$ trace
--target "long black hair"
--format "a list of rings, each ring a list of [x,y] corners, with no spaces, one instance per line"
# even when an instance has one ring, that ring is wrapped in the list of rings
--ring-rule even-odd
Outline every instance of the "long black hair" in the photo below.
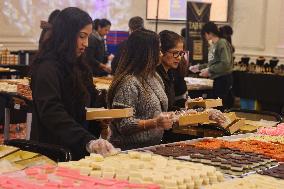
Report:
[[[210,21],[211,22],[208,22],[202,27],[201,34],[203,36],[206,34],[204,33],[209,33],[207,34],[211,33],[219,37],[220,37],[220,32],[216,24],[215,23]]]
[[[86,98],[87,93],[87,89],[93,86],[89,85],[90,70],[85,61],[84,54],[77,58],[76,52],[77,44],[77,38],[80,31],[84,27],[89,24],[92,24],[92,20],[90,16],[84,11],[78,8],[74,7],[70,7],[61,11],[54,21],[49,38],[43,42],[39,49],[32,66],[32,74],[35,74],[37,69],[40,64],[48,60],[54,60],[47,63],[54,63],[61,68],[60,69],[65,76],[71,80],[71,87],[74,91],[74,99],[82,100]]]
[[[125,50],[122,56],[119,61],[118,66],[116,70],[114,78],[108,93],[108,103],[111,108],[112,102],[118,86],[127,76],[132,75],[136,76],[138,80],[140,80],[144,84],[147,78],[155,76],[155,72],[156,68],[159,63],[160,48],[159,45],[160,41],[159,40],[159,36],[155,32],[145,29],[137,30],[132,33],[129,37],[127,41],[127,45]]]

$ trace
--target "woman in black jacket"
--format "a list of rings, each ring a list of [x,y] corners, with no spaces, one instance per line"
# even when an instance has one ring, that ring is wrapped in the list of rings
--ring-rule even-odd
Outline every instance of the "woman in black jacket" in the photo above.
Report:
[[[92,101],[96,95],[96,90],[92,82],[92,77],[87,65],[84,61],[84,51],[88,44],[88,38],[92,31],[92,21],[89,15],[78,8],[70,7],[65,9],[58,15],[56,20],[53,25],[50,36],[41,46],[32,67],[32,80],[31,84],[33,99],[33,115],[31,135],[31,139],[44,143],[60,145],[66,148],[70,149],[74,160],[78,160],[86,155],[93,152],[105,154],[113,150],[113,146],[105,140],[97,139],[87,131],[85,120],[85,107],[92,106]]]
[[[181,75],[181,70],[184,66],[181,64],[185,64],[184,59],[185,52],[184,49],[184,42],[183,37],[172,31],[164,30],[159,33],[161,44],[161,49],[162,53],[161,64],[157,67],[157,71],[163,80],[165,87],[165,91],[167,95],[169,107],[168,111],[172,111],[177,110],[184,107],[187,91],[186,86],[183,75]],[[179,102],[182,101],[183,103]]]

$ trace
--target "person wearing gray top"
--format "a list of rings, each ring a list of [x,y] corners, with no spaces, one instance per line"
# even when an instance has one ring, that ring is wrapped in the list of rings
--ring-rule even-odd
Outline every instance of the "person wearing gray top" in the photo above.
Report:
[[[110,108],[122,108],[131,107],[134,111],[134,116],[130,118],[117,119],[113,121],[110,127],[112,134],[109,141],[115,146],[125,150],[160,144],[164,130],[172,127],[173,122],[171,113],[162,113],[167,111],[168,107],[168,100],[164,90],[164,86],[162,80],[155,71],[156,66],[159,64],[159,38],[157,34],[148,30],[142,30],[140,31],[136,31],[131,34],[127,42],[126,52],[120,60],[114,79],[108,93],[108,103]]]

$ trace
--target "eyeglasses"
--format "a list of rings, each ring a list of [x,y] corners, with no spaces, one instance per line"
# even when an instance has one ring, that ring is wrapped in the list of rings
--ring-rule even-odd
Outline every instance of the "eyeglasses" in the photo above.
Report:
[[[172,51],[167,51],[167,52],[172,54],[174,58],[178,58],[179,56],[182,57],[185,55],[185,51],[178,51],[170,52]]]

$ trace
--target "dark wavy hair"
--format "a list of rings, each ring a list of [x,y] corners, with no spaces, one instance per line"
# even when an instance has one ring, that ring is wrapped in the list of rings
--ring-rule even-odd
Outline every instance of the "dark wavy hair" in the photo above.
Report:
[[[166,30],[164,30],[159,33],[161,45],[161,51],[164,53],[173,48],[180,42],[184,43],[184,38],[178,34],[172,31]]]
[[[220,37],[220,32],[217,26],[214,22],[208,22],[202,27],[201,34],[203,37],[205,34],[206,33],[211,33],[219,37]]]
[[[61,11],[59,9],[55,9],[57,10],[52,11],[48,18],[48,22],[42,21],[43,22],[40,27],[41,27],[42,31],[40,35],[39,42],[39,46],[41,46],[44,40],[47,40],[45,39],[49,38],[51,31],[52,26],[54,23],[57,17]]]
[[[159,33],[161,44],[161,51],[164,53],[175,47],[180,42],[182,42],[184,44],[184,48],[185,46],[184,38],[180,35],[172,31],[166,30],[164,30]],[[179,65],[178,66],[177,71],[183,76],[187,75],[188,65],[183,56],[182,59]]]
[[[57,64],[62,72],[66,77],[70,77],[72,84],[72,88],[75,92],[75,96],[72,98],[81,100],[85,99],[88,94],[87,89],[92,86],[88,85],[90,78],[91,73],[89,68],[85,60],[84,54],[77,58],[76,52],[77,44],[77,38],[80,31],[84,27],[89,24],[92,24],[92,20],[90,16],[84,11],[78,8],[74,7],[70,7],[61,11],[55,20],[51,32],[50,37],[46,40],[43,43],[40,47],[38,52],[36,55],[32,65],[31,74],[36,73],[38,66],[42,63],[46,61]]]
[[[231,36],[233,35],[233,31],[232,27],[228,25],[225,25],[219,28],[220,34],[221,37],[226,39],[228,42],[232,43]]]
[[[129,21],[128,24],[129,28],[133,31],[140,29],[143,29],[144,27],[144,22],[143,18],[139,16],[134,16],[136,17],[132,17]]]
[[[120,83],[124,81],[128,76],[133,75],[137,77],[141,82],[144,85],[147,78],[155,76],[156,68],[159,63],[159,58],[160,52],[159,43],[160,43],[159,36],[155,32],[144,29],[140,30],[136,30],[129,36],[125,50],[122,56],[119,61],[112,84],[111,85],[108,94],[108,104],[110,108],[116,92],[116,90]]]
[[[96,30],[98,30],[99,27],[103,28],[104,27],[111,26],[111,22],[108,20],[104,18],[102,19],[95,19],[93,22],[93,28]]]

